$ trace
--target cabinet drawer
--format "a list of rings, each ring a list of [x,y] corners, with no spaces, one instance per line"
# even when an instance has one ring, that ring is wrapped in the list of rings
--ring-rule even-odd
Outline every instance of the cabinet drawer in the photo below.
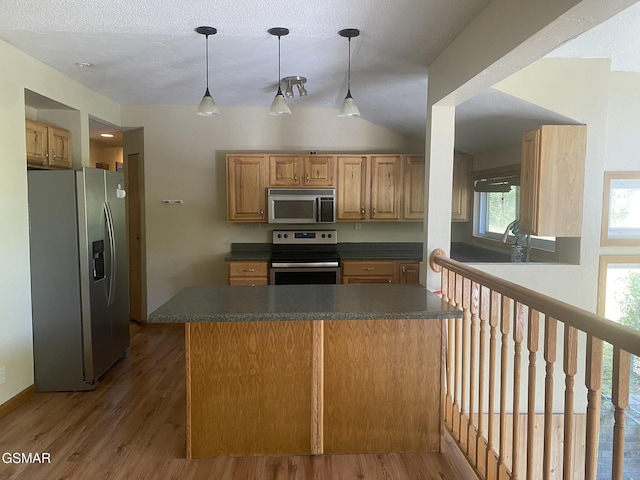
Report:
[[[264,285],[268,285],[268,277],[230,277],[228,283],[231,286],[249,286]]]
[[[393,279],[395,272],[395,261],[343,261],[343,276],[391,276]]]
[[[267,262],[228,262],[228,277],[255,277],[268,276],[268,267]]]

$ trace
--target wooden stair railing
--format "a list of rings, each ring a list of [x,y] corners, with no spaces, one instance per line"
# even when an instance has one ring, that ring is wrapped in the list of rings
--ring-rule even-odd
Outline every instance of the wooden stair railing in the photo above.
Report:
[[[441,291],[443,300],[463,311],[463,318],[448,320],[447,337],[444,422],[471,464],[483,479],[497,480],[575,478],[596,479],[597,469],[603,363],[603,344],[613,345],[612,403],[614,408],[612,480],[622,480],[623,473],[626,409],[629,405],[630,355],[640,356],[640,333],[625,326],[452,260],[441,250],[434,250],[430,257],[430,267],[441,274]],[[554,390],[559,388],[556,367],[557,358],[561,358],[564,377],[564,402]],[[584,373],[584,387],[575,383]]]

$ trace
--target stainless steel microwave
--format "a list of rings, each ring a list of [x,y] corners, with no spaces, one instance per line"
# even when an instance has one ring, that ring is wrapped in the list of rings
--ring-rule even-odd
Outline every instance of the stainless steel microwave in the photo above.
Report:
[[[271,188],[268,191],[268,223],[302,223],[306,224],[321,223],[335,223],[335,188],[329,188],[301,189]]]

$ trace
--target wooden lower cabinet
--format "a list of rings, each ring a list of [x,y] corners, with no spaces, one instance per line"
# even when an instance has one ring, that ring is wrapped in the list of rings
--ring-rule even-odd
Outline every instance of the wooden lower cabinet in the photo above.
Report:
[[[359,320],[186,323],[187,415],[187,458],[202,458],[219,456],[341,454],[440,451],[441,432],[442,320]]]
[[[269,283],[268,270],[268,262],[264,261],[254,261],[250,262],[238,261],[228,262],[227,271],[228,269],[228,285],[252,286],[261,285],[266,285]]]
[[[374,260],[344,260],[342,263],[342,284],[369,284],[378,283],[393,284],[397,283],[406,284],[419,284],[419,261]]]
[[[420,284],[420,262],[416,261],[397,261],[397,283],[404,284]]]

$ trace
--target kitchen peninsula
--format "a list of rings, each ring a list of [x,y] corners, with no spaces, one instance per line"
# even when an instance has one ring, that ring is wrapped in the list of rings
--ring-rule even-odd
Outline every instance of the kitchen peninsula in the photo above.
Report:
[[[441,403],[443,335],[442,319],[461,317],[462,312],[452,309],[437,296],[416,285],[273,285],[251,287],[231,286],[187,287],[150,315],[149,321],[157,323],[185,323],[187,410],[187,458],[200,458],[220,456],[288,454],[292,455],[438,451],[441,447]]]

